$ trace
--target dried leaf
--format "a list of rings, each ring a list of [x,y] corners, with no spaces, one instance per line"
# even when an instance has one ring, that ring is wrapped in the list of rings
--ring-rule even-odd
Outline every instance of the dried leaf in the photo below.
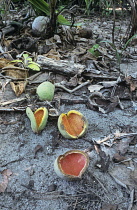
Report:
[[[43,147],[42,146],[38,144],[35,148],[34,151],[34,157],[35,159],[36,155],[39,151],[43,151]]]
[[[24,91],[27,83],[26,81],[21,81],[17,82],[16,83],[14,82],[10,82],[11,87],[14,92],[15,92],[16,96],[17,96],[21,95]]]
[[[3,180],[0,184],[0,193],[5,192],[6,189],[8,184],[8,179],[10,175],[11,177],[12,173],[9,169],[6,169],[1,172],[1,173],[3,176]]]
[[[112,87],[116,85],[117,83],[117,81],[103,81],[99,83],[101,84],[106,88]]]
[[[133,137],[123,137],[121,141],[119,141],[118,146],[118,150],[120,153],[121,154],[125,154],[127,151],[129,147],[129,143],[132,141]]]
[[[93,92],[101,90],[103,87],[102,85],[90,85],[89,87],[88,85],[88,90],[91,92]]]
[[[9,64],[11,65],[7,65],[9,66],[3,68],[2,70],[6,73],[6,76],[8,76],[18,79],[23,79],[27,78],[28,74],[28,70],[17,67],[14,67],[16,66]]]
[[[135,90],[137,87],[137,80],[132,77],[133,76],[129,76],[125,78],[126,82],[130,85],[130,90],[131,92]]]
[[[118,163],[127,159],[127,158],[123,156],[118,153],[115,153],[113,157],[113,161],[116,163]]]
[[[5,67],[9,64],[10,60],[4,58],[0,58],[0,68],[1,68]]]
[[[52,49],[46,54],[43,55],[45,56],[52,59],[56,60],[60,60],[61,55],[60,55],[58,51],[56,51],[53,49]]]
[[[103,172],[106,172],[108,170],[110,161],[110,157],[105,154],[105,152],[100,150],[99,152],[100,160],[96,162],[96,166]]]

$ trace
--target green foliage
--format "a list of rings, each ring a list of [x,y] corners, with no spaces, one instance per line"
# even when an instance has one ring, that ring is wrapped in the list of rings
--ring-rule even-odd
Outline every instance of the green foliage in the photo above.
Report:
[[[127,40],[125,44],[120,48],[122,49],[119,49],[115,46],[116,45],[109,41],[102,41],[100,42],[105,42],[110,44],[113,49],[115,50],[115,55],[120,69],[121,60],[124,55],[124,52],[129,44],[132,40],[133,38],[137,36],[137,34],[133,35],[130,39]]]
[[[50,5],[50,4],[49,4],[43,0],[28,0],[33,6],[37,11],[38,9],[38,13],[40,11],[44,13],[46,14],[44,15],[51,16],[52,10],[51,12],[52,8],[51,8],[52,6],[53,8],[56,4],[56,1],[53,0],[51,3],[51,6],[50,8]],[[63,15],[59,15],[57,11],[54,12],[57,14],[57,19],[58,23],[64,25],[69,25],[70,27],[71,23],[71,22],[66,19]]]
[[[22,63],[24,66],[25,67],[26,67],[32,70],[36,71],[40,71],[40,67],[38,63],[37,65],[37,63],[32,61],[32,57],[31,59],[28,54],[23,54],[23,59],[21,60],[14,60],[10,62]]]
[[[62,15],[58,15],[57,19],[59,23],[60,24],[62,25],[66,25],[70,26],[71,25],[70,21],[69,21]]]
[[[28,0],[35,8],[43,12],[47,15],[50,15],[50,7],[48,3],[43,0]]]
[[[86,8],[86,12],[89,16],[90,12],[90,8],[91,2],[92,4],[94,0],[85,0]]]
[[[89,49],[89,51],[94,57],[98,57],[100,54],[98,50],[97,49],[99,48],[99,44],[95,44],[94,46],[93,44],[93,47]]]
[[[102,15],[109,16],[112,12],[113,11],[109,9],[112,7],[112,1],[109,1],[105,0],[103,3],[103,8]]]

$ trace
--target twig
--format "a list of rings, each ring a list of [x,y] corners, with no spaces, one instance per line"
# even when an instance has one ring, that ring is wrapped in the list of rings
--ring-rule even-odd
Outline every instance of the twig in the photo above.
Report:
[[[113,136],[109,135],[108,136],[104,138],[101,140],[95,141],[99,144],[100,144],[111,139],[111,137]]]
[[[13,99],[8,101],[2,102],[0,102],[0,106],[4,106],[10,104],[18,102],[25,100],[27,99],[25,98],[16,98],[18,99]]]
[[[55,87],[61,88],[68,92],[68,93],[72,93],[81,88],[91,83],[91,81],[86,81],[88,82],[85,82],[81,84],[75,88],[71,90],[67,88],[60,83],[55,83]]]
[[[78,202],[78,197],[76,197],[76,199],[73,210],[75,210]]]
[[[108,174],[114,179],[116,183],[123,187],[127,189],[127,188],[126,184],[125,184],[118,179],[110,173]]]
[[[130,194],[130,200],[128,208],[128,210],[132,210],[134,198],[134,189],[133,189]]]
[[[126,137],[132,136],[136,136],[137,134],[137,133],[122,133],[124,134],[120,133],[122,134],[119,133],[118,137],[116,133],[113,134],[111,134],[101,140],[95,141],[99,144],[100,144],[111,139],[112,138],[116,140],[116,139],[120,139]]]
[[[106,193],[108,193],[108,191],[99,179],[93,175],[93,176],[101,186]]]
[[[10,111],[8,112],[13,111],[25,111],[26,107],[0,107],[0,111]]]

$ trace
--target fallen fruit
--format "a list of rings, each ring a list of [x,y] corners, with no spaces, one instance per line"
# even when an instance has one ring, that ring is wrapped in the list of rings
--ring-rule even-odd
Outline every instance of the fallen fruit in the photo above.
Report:
[[[62,178],[70,179],[74,179],[81,178],[83,174],[86,170],[89,164],[89,158],[87,154],[87,153],[84,152],[79,150],[70,150],[64,154],[57,157],[54,163],[54,169],[57,175]]]
[[[31,109],[28,106],[26,109],[26,113],[31,122],[31,127],[34,133],[38,133],[44,129],[46,125],[48,117],[48,110],[44,107],[42,107],[38,109],[33,113]]]
[[[87,120],[83,115],[83,114],[75,110],[72,110],[67,113],[63,113],[59,116],[58,121],[58,128],[60,132],[65,138],[72,139],[76,139],[84,135],[87,130],[88,126],[88,124]]]
[[[53,97],[54,97],[55,85],[50,82],[47,81],[42,83],[37,87],[37,91],[36,91],[38,95],[40,100],[43,101],[45,100],[52,101]]]

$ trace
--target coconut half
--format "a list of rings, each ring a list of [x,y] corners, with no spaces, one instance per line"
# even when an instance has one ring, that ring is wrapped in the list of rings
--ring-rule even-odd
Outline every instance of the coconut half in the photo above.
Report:
[[[88,122],[84,115],[81,113],[75,110],[71,110],[67,113],[63,113],[59,116],[58,121],[58,128],[60,132],[65,138],[72,139],[76,139],[84,135],[87,130],[88,126]]]
[[[70,179],[74,179],[81,178],[83,174],[86,170],[89,164],[89,159],[88,155],[84,151],[76,150],[72,150],[68,151],[64,154],[57,157],[54,163],[54,169],[57,175],[62,178]]]

